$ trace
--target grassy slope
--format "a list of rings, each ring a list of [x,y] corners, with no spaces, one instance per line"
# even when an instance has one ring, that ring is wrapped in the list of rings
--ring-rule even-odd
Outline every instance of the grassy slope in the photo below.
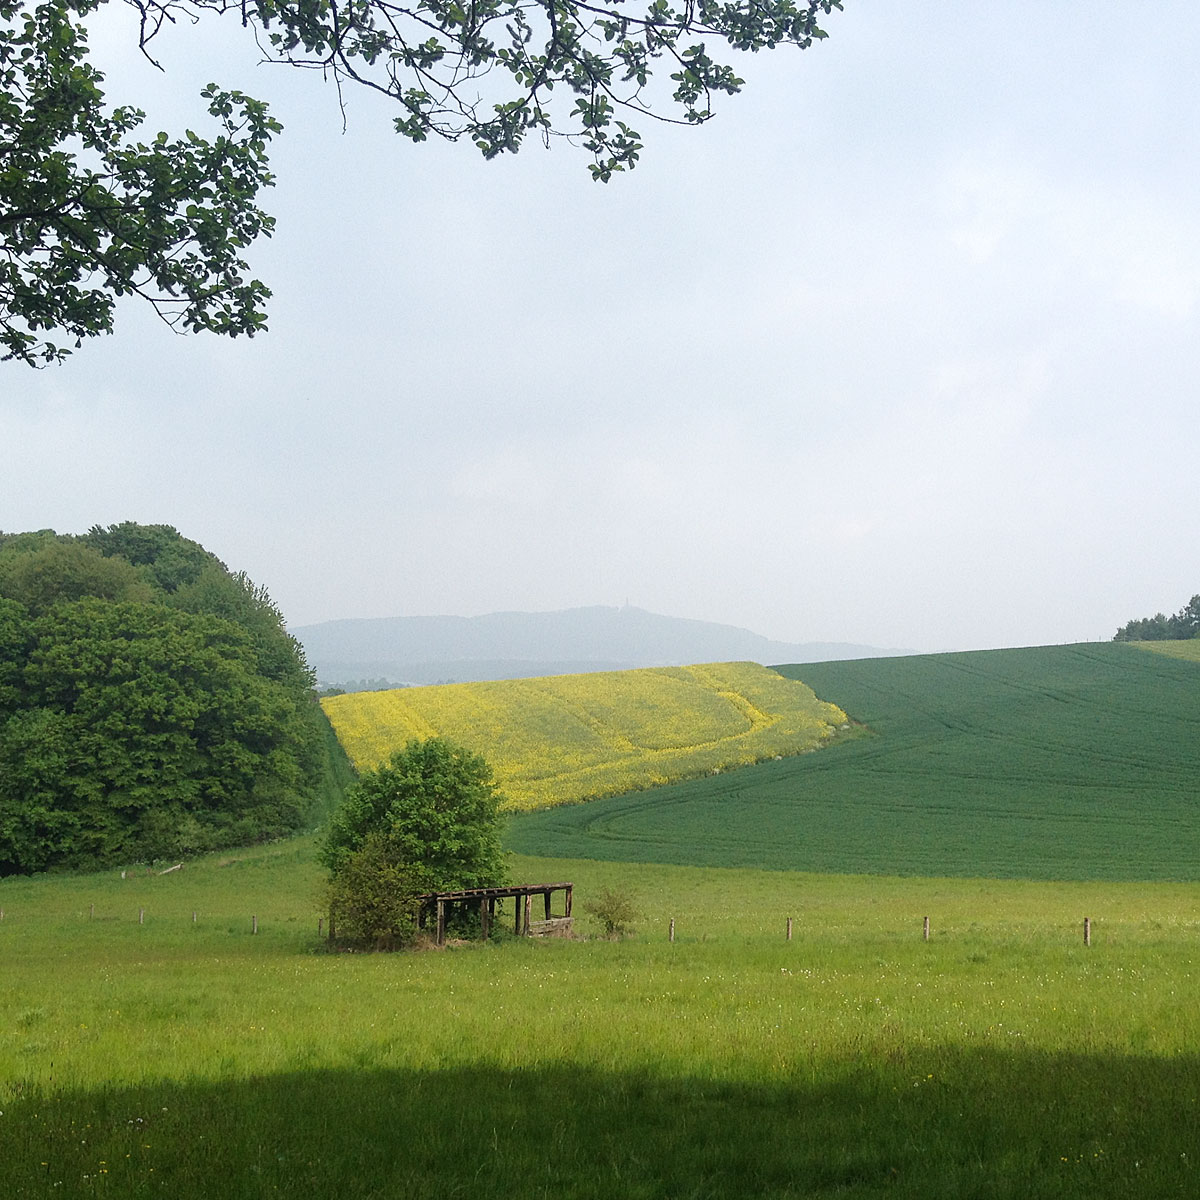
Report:
[[[1112,643],[804,665],[779,669],[803,680],[875,733],[814,755],[747,768],[735,774],[513,819],[509,840],[520,852],[704,865],[750,865],[823,871],[1079,879],[1200,879],[1200,665]]]
[[[518,878],[574,877],[583,900],[607,883],[633,890],[648,917],[633,943],[503,943],[440,953],[386,956],[314,954],[317,875],[309,842],[297,841],[222,860],[214,857],[167,876],[81,876],[1,881],[0,1172],[5,1196],[339,1197],[747,1197],[1154,1197],[1195,1195],[1200,1182],[1200,1011],[1194,1006],[1200,902],[1194,887],[846,878],[605,863],[518,860]],[[1082,947],[1078,920],[1095,917],[1094,946]],[[933,916],[933,940],[920,940],[920,917]],[[783,940],[785,916],[796,916],[795,940]],[[678,942],[666,942],[668,917],[677,917]]]
[[[1182,640],[1147,641],[1130,643],[1134,648],[1189,661],[1200,662],[1200,638]]]
[[[327,698],[322,704],[351,758],[360,766],[376,765],[413,738],[441,734],[486,756],[511,809],[534,809],[590,797],[610,795],[816,748],[846,719],[834,706],[818,700],[809,688],[754,663],[715,663],[675,668],[659,668],[355,693]]]

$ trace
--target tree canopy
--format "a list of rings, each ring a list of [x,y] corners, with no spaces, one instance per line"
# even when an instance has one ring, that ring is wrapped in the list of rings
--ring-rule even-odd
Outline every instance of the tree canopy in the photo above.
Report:
[[[330,903],[342,939],[388,947],[411,940],[416,930],[417,895],[433,891],[450,891],[502,885],[507,874],[500,838],[499,795],[489,766],[482,757],[444,738],[411,741],[377,769],[362,772],[358,782],[350,786],[330,823],[322,856],[331,873]]]
[[[1169,616],[1160,612],[1151,617],[1131,620],[1116,632],[1113,641],[1184,640],[1200,636],[1200,594],[1196,594],[1178,613]]]
[[[112,331],[115,297],[138,294],[166,321],[183,329],[251,335],[265,326],[266,285],[247,276],[243,252],[256,237],[271,234],[273,219],[257,206],[258,192],[274,182],[267,168],[267,143],[280,129],[261,101],[210,84],[202,94],[219,132],[210,140],[193,133],[136,138],[144,114],[133,105],[106,108],[102,73],[89,60],[84,19],[105,0],[0,0],[0,356],[35,366],[63,358],[71,348],[42,335],[54,333],[75,341]],[[826,35],[818,21],[843,5],[836,0],[437,0],[127,0],[140,16],[140,44],[148,57],[163,26],[231,12],[269,59],[380,93],[396,104],[395,130],[414,143],[436,138],[470,141],[487,158],[518,151],[528,137],[563,138],[584,148],[593,177],[603,182],[636,165],[643,146],[638,126],[649,120],[696,126],[712,117],[715,97],[737,93],[744,84],[721,51],[753,52],[787,45],[805,49]]]
[[[322,805],[325,767],[324,726],[303,654],[265,592],[170,527],[125,524],[74,537],[52,534],[0,535],[0,875],[179,855],[291,833],[316,818]]]
[[[145,115],[132,105],[106,109],[102,73],[90,62],[83,20],[103,0],[0,0],[0,335],[0,357],[33,365],[62,359],[70,348],[43,335],[48,333],[74,341],[112,331],[116,298],[139,295],[171,326],[231,335],[252,334],[265,325],[264,303],[270,292],[259,280],[247,279],[243,251],[258,235],[270,233],[274,220],[256,206],[257,191],[273,182],[266,165],[266,143],[279,128],[260,101],[212,86],[203,89],[208,111],[221,131],[210,141],[191,131],[173,139],[163,132],[142,141],[136,134]]]

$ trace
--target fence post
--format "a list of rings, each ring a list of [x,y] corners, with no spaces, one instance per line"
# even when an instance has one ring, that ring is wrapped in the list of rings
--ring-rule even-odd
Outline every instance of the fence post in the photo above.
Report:
[[[786,923],[786,940],[790,942],[792,940],[793,930],[793,918],[788,916]]]
[[[1085,946],[1090,947],[1091,943],[1091,925],[1090,918],[1086,917],[1085,916],[1083,926],[1083,936]]]
[[[675,938],[675,919],[671,917],[669,924],[669,942],[674,944]]]
[[[926,915],[923,920],[923,940],[928,941],[930,937],[930,918]]]
[[[257,934],[258,930],[258,923],[256,915],[252,915],[252,934]]]
[[[139,908],[139,924],[144,924],[144,908]]]

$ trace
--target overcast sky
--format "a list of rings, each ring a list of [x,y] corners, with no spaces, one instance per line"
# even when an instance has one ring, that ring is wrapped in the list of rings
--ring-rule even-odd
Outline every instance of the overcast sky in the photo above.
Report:
[[[341,617],[479,613],[629,603],[658,612],[741,625],[775,638],[935,650],[1105,639],[1128,618],[1181,607],[1200,587],[1195,521],[1200,412],[1200,7],[1195,0],[1115,1],[849,0],[813,50],[758,54],[739,67],[748,85],[700,130],[649,127],[641,166],[606,186],[591,183],[584,154],[561,145],[486,164],[469,146],[411,145],[390,132],[387,112],[369,97],[350,94],[345,134],[333,90],[314,75],[263,66],[233,20],[173,31],[157,44],[165,76],[138,60],[128,14],[110,12],[92,38],[113,99],[141,102],[155,128],[199,123],[198,89],[211,78],[267,99],[286,129],[274,148],[276,236],[253,251],[253,269],[274,288],[269,332],[250,341],[174,335],[134,304],[120,309],[117,332],[43,372],[0,363],[0,528],[75,531],[128,519],[172,524],[269,588],[293,626]]]

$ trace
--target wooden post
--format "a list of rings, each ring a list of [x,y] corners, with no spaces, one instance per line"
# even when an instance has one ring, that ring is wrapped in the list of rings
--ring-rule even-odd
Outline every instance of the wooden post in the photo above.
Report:
[[[480,902],[481,937],[485,941],[488,939],[490,931],[490,921],[489,900],[483,897]]]
[[[1091,925],[1090,918],[1084,917],[1083,930],[1084,945],[1090,948],[1091,942]]]
[[[532,893],[526,893],[524,900],[524,933],[528,936],[530,931],[531,921]]]
[[[437,899],[437,915],[436,944],[440,946],[444,945],[445,940],[446,918],[446,902],[440,895]]]
[[[572,906],[573,886],[569,885],[566,889],[566,894],[565,915],[569,917],[572,915]]]
[[[669,939],[670,943],[674,943],[675,939],[675,919],[671,917],[669,924]]]
[[[515,912],[514,931],[515,935],[519,936],[522,931],[522,917],[523,909],[521,897],[518,895],[514,897],[514,908]]]
[[[252,934],[257,934],[258,930],[258,924],[256,915],[252,915]]]
[[[192,915],[192,923],[195,924],[197,923],[197,914],[196,910],[193,910]]]
[[[551,893],[549,889],[543,894],[544,908],[544,916],[546,920],[549,920],[551,916]]]
[[[95,907],[94,903],[90,903],[89,919],[94,921],[94,911]]]
[[[786,940],[790,942],[792,940],[793,930],[793,918],[788,916],[786,924]]]
[[[923,920],[923,940],[928,941],[930,937],[930,918],[926,915]]]
[[[139,924],[144,924],[144,908],[139,908]]]

